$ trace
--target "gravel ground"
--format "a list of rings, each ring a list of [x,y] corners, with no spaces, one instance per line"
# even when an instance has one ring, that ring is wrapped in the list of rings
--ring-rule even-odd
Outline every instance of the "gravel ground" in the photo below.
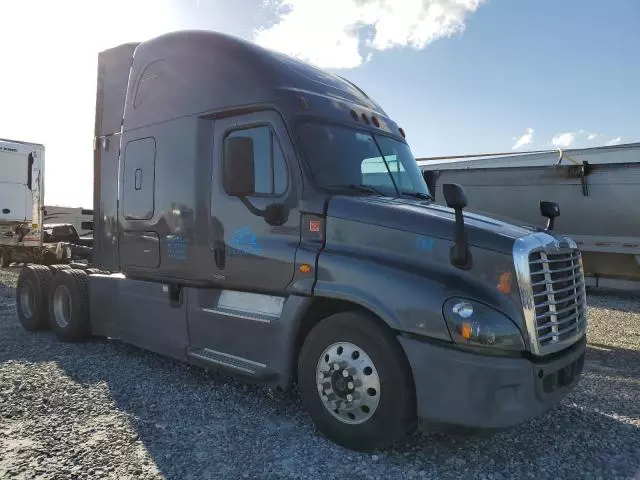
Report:
[[[50,333],[28,334],[18,326],[13,300],[0,298],[0,479],[62,478],[161,478],[185,480],[193,478],[354,478],[562,478],[640,479],[640,300],[591,295],[588,359],[581,385],[553,411],[524,425],[489,435],[454,436],[441,433],[415,434],[392,449],[372,454],[353,453],[335,445],[316,434],[296,395],[282,394],[211,375],[201,370],[113,341],[96,340],[80,344],[60,344]]]
[[[0,268],[0,286],[11,287],[16,287],[17,285],[18,277],[20,272],[20,268],[16,267],[9,268]]]

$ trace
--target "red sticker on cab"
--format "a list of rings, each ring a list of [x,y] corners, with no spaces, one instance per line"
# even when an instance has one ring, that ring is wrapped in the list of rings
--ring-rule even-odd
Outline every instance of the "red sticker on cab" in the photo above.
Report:
[[[309,223],[309,231],[312,232],[320,232],[320,225],[321,227],[320,221],[316,220],[310,220]]]

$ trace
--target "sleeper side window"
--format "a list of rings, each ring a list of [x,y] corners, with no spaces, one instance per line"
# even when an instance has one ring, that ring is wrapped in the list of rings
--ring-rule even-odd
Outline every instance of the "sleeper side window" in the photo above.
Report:
[[[255,196],[278,196],[284,194],[288,186],[288,172],[282,149],[278,140],[275,134],[269,126],[260,126],[250,128],[232,131],[225,138],[225,143],[228,138],[235,138],[242,137],[251,139],[253,146],[253,155],[255,179]]]

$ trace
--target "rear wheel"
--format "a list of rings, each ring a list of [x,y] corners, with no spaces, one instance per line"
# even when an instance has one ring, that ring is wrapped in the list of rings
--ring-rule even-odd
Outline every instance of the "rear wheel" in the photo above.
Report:
[[[88,278],[84,271],[72,269],[58,271],[54,278],[49,299],[49,304],[51,327],[56,336],[62,341],[73,342],[82,340],[90,336]]]
[[[23,268],[20,273],[18,280],[17,291],[17,305],[18,317],[21,324],[27,331],[34,331],[47,329],[49,325],[49,318],[48,301],[50,288],[52,280],[52,275],[48,268],[40,265],[30,265]]]
[[[298,379],[302,400],[314,423],[323,434],[333,441],[347,448],[366,451],[388,446],[410,431],[416,423],[415,395],[410,367],[396,339],[389,329],[379,325],[376,319],[364,313],[344,312],[332,316],[322,321],[310,332],[303,345],[298,364]]]
[[[54,276],[58,272],[64,270],[68,270],[72,268],[68,265],[64,264],[57,264],[53,265],[49,265],[48,267]]]

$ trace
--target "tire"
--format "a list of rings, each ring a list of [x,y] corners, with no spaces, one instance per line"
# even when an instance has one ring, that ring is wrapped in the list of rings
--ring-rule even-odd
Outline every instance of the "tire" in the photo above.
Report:
[[[50,292],[49,301],[50,322],[52,330],[58,339],[65,342],[75,342],[83,340],[90,336],[89,306],[89,295],[87,274],[83,271],[74,269],[60,270],[54,277]]]
[[[64,270],[68,270],[72,268],[68,265],[64,264],[57,264],[53,265],[49,265],[48,267],[54,276],[57,272]]]
[[[314,327],[305,340],[298,361],[298,381],[301,397],[306,409],[317,428],[328,438],[336,443],[352,450],[369,451],[389,446],[412,430],[416,424],[415,391],[410,366],[399,344],[389,328],[379,325],[377,318],[365,313],[353,312],[344,312],[330,316]],[[351,404],[348,409],[338,409],[341,413],[335,413],[329,407],[331,396],[344,407],[350,391],[353,395]],[[321,374],[326,377],[320,382],[318,368],[330,367],[339,361],[343,363],[339,370]],[[353,369],[345,375],[343,371],[345,366]],[[324,363],[327,355],[331,356],[329,364]],[[320,388],[329,395],[321,397]],[[346,383],[339,384],[341,374]]]
[[[10,266],[11,262],[11,256],[9,251],[5,249],[0,249],[0,268],[7,268]]]
[[[40,265],[28,265],[22,269],[19,275],[16,294],[16,302],[19,321],[25,330],[32,331],[45,330],[49,328],[49,314],[48,301],[50,288],[53,276],[48,268]]]

